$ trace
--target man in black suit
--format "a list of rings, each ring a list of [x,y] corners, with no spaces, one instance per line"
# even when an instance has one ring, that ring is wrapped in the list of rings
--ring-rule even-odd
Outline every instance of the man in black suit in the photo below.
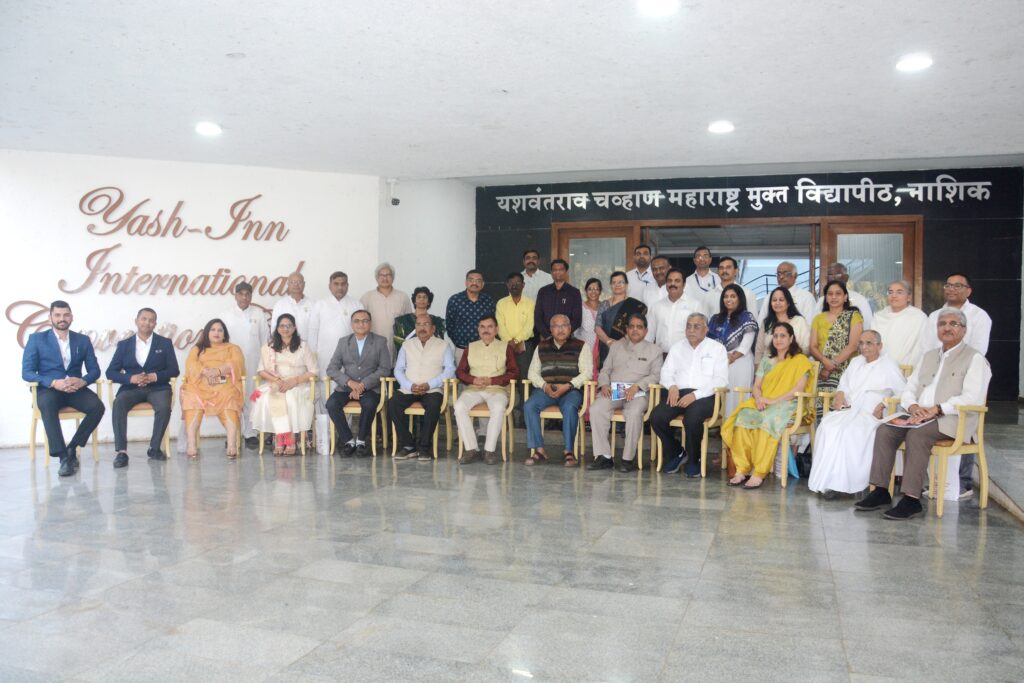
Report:
[[[171,339],[153,333],[157,320],[156,312],[150,308],[141,308],[136,317],[137,333],[119,342],[106,373],[106,378],[121,385],[113,404],[113,427],[116,453],[113,466],[118,469],[127,466],[129,461],[127,453],[127,419],[129,411],[139,403],[148,402],[154,409],[154,421],[148,456],[155,460],[167,460],[161,449],[161,443],[169,422],[172,408],[172,393],[169,380],[179,375],[179,368]]]

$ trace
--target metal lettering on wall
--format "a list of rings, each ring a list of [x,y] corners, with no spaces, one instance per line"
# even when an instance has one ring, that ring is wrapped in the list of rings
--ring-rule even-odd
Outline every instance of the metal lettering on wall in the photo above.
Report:
[[[148,209],[149,197],[130,205],[122,190],[112,186],[102,186],[86,192],[77,203],[82,215],[99,218],[84,227],[89,234],[103,237],[121,234],[128,238],[181,239],[197,238],[218,242],[233,237],[240,241],[257,242],[282,242],[291,234],[284,221],[255,218],[253,206],[263,194],[257,194],[234,201],[228,208],[228,220],[220,226],[189,227],[181,215],[186,202],[179,200],[170,211]],[[236,285],[244,281],[252,285],[254,293],[264,296],[280,297],[286,293],[288,273],[302,271],[305,262],[301,261],[285,275],[235,274],[230,267],[218,267],[215,272],[199,274],[142,272],[135,264],[124,270],[112,269],[111,255],[124,244],[119,242],[93,251],[85,257],[85,274],[71,279],[61,278],[56,285],[65,294],[93,293],[106,296],[113,295],[222,296],[232,293]],[[27,335],[49,326],[48,307],[40,302],[25,299],[11,302],[4,311],[8,321],[17,326],[17,341],[23,348]],[[173,323],[162,323],[157,332],[172,339],[177,349],[185,349],[193,343],[197,332],[191,329],[180,329]],[[97,351],[103,351],[135,331],[86,331]]]
[[[985,201],[991,197],[991,181],[958,182],[952,175],[939,174],[933,182],[914,182],[898,188],[890,183],[876,183],[866,176],[855,184],[817,184],[811,178],[800,177],[794,185],[736,188],[666,189],[651,189],[599,192],[541,193],[530,195],[508,195],[495,197],[499,209],[508,212],[586,209],[590,200],[601,209],[616,208],[628,211],[645,206],[660,207],[662,202],[692,209],[703,207],[725,208],[727,212],[738,212],[744,196],[750,209],[761,212],[765,204],[787,204],[792,190],[798,203],[841,204],[856,202],[873,204],[880,202],[900,206],[904,199],[920,202],[961,202],[967,200]]]

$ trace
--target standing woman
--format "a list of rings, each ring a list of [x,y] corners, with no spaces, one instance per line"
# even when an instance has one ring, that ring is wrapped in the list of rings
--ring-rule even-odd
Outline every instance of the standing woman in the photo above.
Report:
[[[597,378],[599,353],[596,332],[596,325],[599,312],[606,303],[599,301],[602,293],[602,284],[598,278],[590,278],[586,282],[582,304],[582,311],[581,326],[575,332],[573,336],[586,342],[593,351],[593,379]]]
[[[296,327],[294,318],[289,314],[282,314],[278,319],[271,340],[261,350],[261,358],[258,373],[264,382],[252,396],[255,403],[252,414],[253,425],[259,432],[275,433],[274,455],[295,455],[295,434],[303,434],[311,428],[314,409],[309,393],[309,380],[317,378],[317,363],[306,342],[301,339]]]
[[[851,305],[846,284],[838,280],[832,280],[826,285],[823,312],[815,316],[811,330],[810,353],[813,358],[821,362],[818,389],[824,391],[836,392],[841,377],[852,357],[858,353],[858,346],[863,328],[863,318],[857,307]]]
[[[750,387],[754,378],[754,346],[758,329],[757,323],[752,313],[748,311],[745,293],[741,287],[735,284],[729,284],[723,289],[719,303],[719,312],[713,315],[709,323],[708,337],[717,340],[725,346],[728,353],[730,387]],[[725,398],[724,415],[729,416],[734,412],[739,402],[738,394],[730,391]]]
[[[628,281],[626,273],[620,271],[616,271],[611,274],[609,282],[612,292],[612,296],[600,304],[599,310],[596,321],[595,332],[597,338],[600,342],[599,360],[602,364],[609,352],[612,345],[626,336],[628,321],[633,315],[646,314],[647,306],[642,302],[628,295]]]
[[[393,341],[397,353],[406,339],[415,333],[415,323],[417,315],[424,314],[429,314],[435,326],[435,336],[444,339],[445,331],[445,319],[428,313],[430,307],[434,299],[434,294],[427,286],[415,287],[411,296],[411,300],[414,308],[413,312],[395,317]]]
[[[197,447],[199,430],[203,416],[216,416],[227,431],[227,457],[233,459],[237,457],[237,435],[239,427],[239,419],[243,406],[243,398],[239,383],[245,372],[245,361],[240,347],[230,343],[227,328],[220,319],[211,319],[203,329],[185,362],[185,377],[180,394],[180,398],[186,429],[187,446],[186,453],[191,459],[199,456]]]
[[[807,349],[810,341],[810,329],[809,322],[800,314],[789,290],[783,287],[778,287],[770,293],[767,317],[762,322],[762,327],[759,332],[755,350],[754,363],[756,367],[760,367],[761,361],[771,348],[772,344],[772,331],[777,322],[788,322],[795,333],[795,338],[801,349]]]

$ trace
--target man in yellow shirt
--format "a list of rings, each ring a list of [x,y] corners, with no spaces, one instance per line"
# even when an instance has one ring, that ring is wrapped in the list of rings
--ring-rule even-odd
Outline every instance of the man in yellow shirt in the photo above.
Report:
[[[524,278],[519,272],[513,272],[506,276],[505,283],[509,296],[500,299],[496,305],[496,316],[498,324],[498,337],[503,341],[507,342],[514,352],[520,377],[526,377],[535,347],[534,321],[535,301],[523,294]],[[522,427],[521,398],[517,392],[516,422]]]

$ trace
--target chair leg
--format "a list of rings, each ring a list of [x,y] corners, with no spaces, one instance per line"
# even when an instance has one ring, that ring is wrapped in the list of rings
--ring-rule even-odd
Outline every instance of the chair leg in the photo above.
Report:
[[[781,464],[781,473],[780,481],[782,488],[787,488],[788,470],[788,456],[783,458],[783,462]],[[784,434],[784,443],[786,447],[785,453],[788,454],[792,447],[790,435]]]
[[[264,450],[264,434],[262,431],[258,431],[257,434],[259,441],[258,450],[258,454],[262,457]]]
[[[371,422],[371,451],[372,457],[377,457],[377,446],[376,442],[377,422],[377,417],[376,414]],[[333,442],[333,425],[332,423],[332,444]],[[384,438],[384,446],[386,449],[386,438]],[[332,455],[333,453],[333,445],[332,447]]]
[[[613,419],[611,422],[611,456],[613,460],[616,452],[616,442],[617,424]],[[592,428],[592,447],[593,445],[593,426]]]
[[[929,497],[935,500],[936,482],[938,463],[935,458],[935,456],[930,456],[929,461]]]
[[[947,476],[948,458],[944,456],[940,456],[938,466],[939,471],[938,476],[938,495],[936,507],[937,507],[937,515],[940,519],[943,516],[946,480]]]
[[[391,453],[392,457],[394,457],[396,453],[397,449],[397,432],[393,424],[391,427],[391,438],[392,436]]]
[[[707,458],[709,435],[707,426],[705,424],[701,446],[701,478],[705,478],[707,473]]]
[[[329,450],[329,455],[333,456],[335,452],[335,426],[333,420],[329,420],[329,437],[330,441]],[[375,456],[375,442],[373,448]],[[375,422],[373,426],[375,427]],[[344,413],[343,416],[344,419]]]
[[[300,433],[300,451],[303,458],[306,454],[306,439],[305,437],[306,435],[304,431]]]
[[[888,488],[889,493],[892,498],[895,494],[895,467],[893,467],[890,477]]]
[[[506,439],[508,423],[508,419],[507,416],[503,416],[502,428],[500,436],[502,449],[502,461],[503,463],[507,461]],[[461,444],[460,446],[460,453],[461,451]]]
[[[163,438],[162,443],[165,455],[170,458],[169,435],[169,429],[165,429]]]
[[[36,441],[37,419],[32,417],[30,428],[29,453],[31,461],[34,462],[36,455]]]
[[[94,430],[92,434],[92,453],[94,462],[99,463],[98,440],[97,430]]]
[[[451,420],[449,411],[446,408],[445,413],[446,437],[446,447],[448,452],[452,451],[453,440],[452,433]]]
[[[433,455],[435,462],[438,458],[439,429],[440,425],[438,423],[435,427],[433,435]],[[448,445],[448,449],[450,452],[450,442]]]
[[[987,507],[988,497],[988,468],[983,446],[979,442],[979,446],[976,460],[979,470],[979,507],[983,509]]]

